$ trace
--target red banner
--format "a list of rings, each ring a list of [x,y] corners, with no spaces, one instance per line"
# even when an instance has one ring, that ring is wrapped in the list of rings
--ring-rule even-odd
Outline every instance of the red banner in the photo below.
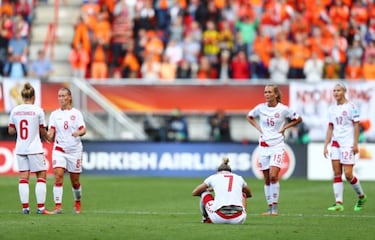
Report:
[[[264,85],[95,85],[95,88],[109,100],[119,108],[126,112],[168,112],[173,109],[179,107],[183,112],[190,113],[211,112],[219,108],[226,110],[228,112],[245,112],[259,103],[264,101]],[[284,103],[288,104],[289,98],[289,90],[287,85],[279,87],[284,94]]]
[[[168,112],[177,107],[186,113],[200,113],[211,112],[220,108],[232,113],[242,113],[247,111],[259,103],[264,101],[264,84],[250,85],[243,84],[239,85],[167,85],[163,84],[159,85],[149,85],[103,84],[93,84],[93,86],[112,103],[125,112],[132,113],[154,112],[159,113]],[[41,106],[47,112],[52,111],[59,107],[57,99],[57,91],[65,84],[61,83],[50,83],[42,82],[41,93]],[[289,104],[289,88],[287,84],[279,87],[283,94],[283,103]],[[90,111],[103,111],[100,107],[90,100],[87,104]],[[2,97],[0,100],[0,111],[4,112],[4,105]]]

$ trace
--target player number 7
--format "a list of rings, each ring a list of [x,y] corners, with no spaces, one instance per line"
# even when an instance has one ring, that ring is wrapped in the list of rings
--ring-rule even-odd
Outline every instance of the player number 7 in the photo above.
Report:
[[[233,179],[233,175],[224,175],[224,177],[229,178],[228,187],[228,192],[231,192],[232,191]]]

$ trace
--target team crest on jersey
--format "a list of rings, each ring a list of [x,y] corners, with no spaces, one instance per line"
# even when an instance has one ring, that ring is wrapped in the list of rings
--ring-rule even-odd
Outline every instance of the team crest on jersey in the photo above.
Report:
[[[69,118],[73,121],[76,119],[75,115],[73,115]]]
[[[347,116],[347,112],[345,111],[343,111],[342,115],[345,116]]]
[[[275,113],[274,117],[277,118],[281,117],[280,116],[280,113]]]

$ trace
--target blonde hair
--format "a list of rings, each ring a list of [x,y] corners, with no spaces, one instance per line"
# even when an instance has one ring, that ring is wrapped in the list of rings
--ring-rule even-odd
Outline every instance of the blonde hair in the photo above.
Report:
[[[231,167],[229,165],[229,159],[228,157],[224,157],[223,160],[222,164],[218,167],[217,171],[219,172],[220,171],[227,171],[231,172]]]
[[[281,103],[281,99],[282,95],[281,97],[281,92],[278,86],[274,84],[267,84],[266,86],[272,87],[274,92],[275,94],[276,92],[277,98],[276,96],[276,101],[279,103]]]
[[[22,98],[27,100],[33,98],[35,95],[35,91],[32,85],[28,82],[27,81],[24,85],[22,91],[21,89],[21,94]]]

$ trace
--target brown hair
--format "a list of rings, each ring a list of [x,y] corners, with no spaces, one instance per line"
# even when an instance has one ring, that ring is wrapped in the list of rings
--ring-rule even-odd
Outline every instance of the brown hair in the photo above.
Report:
[[[66,87],[62,87],[62,89],[61,87],[59,91],[66,91],[70,97],[70,104],[72,104],[72,97],[71,90],[70,89]]]
[[[26,100],[33,98],[35,95],[35,91],[32,85],[28,82],[27,81],[24,85],[22,90],[21,91],[21,95],[23,99],[28,99]]]
[[[231,172],[231,168],[228,163],[229,163],[229,159],[228,157],[224,157],[223,160],[222,164],[219,166],[217,170],[218,172],[223,171],[227,171]]]

